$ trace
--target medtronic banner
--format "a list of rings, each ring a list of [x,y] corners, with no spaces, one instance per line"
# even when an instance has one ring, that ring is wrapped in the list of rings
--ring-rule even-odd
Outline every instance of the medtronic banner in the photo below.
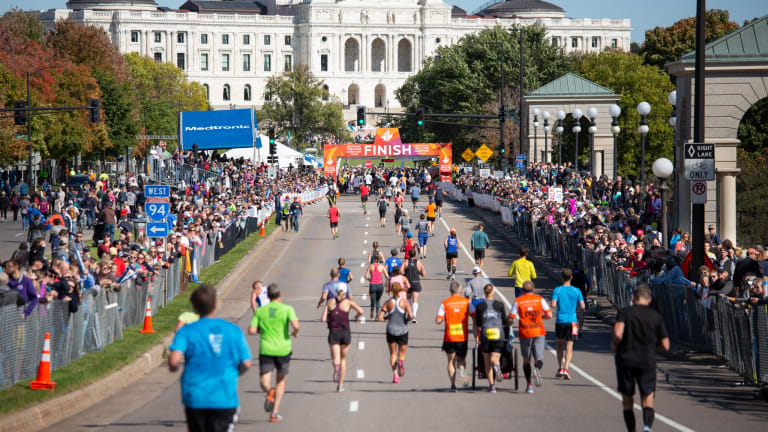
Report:
[[[181,149],[191,149],[196,142],[199,150],[213,149],[253,147],[257,134],[257,125],[253,110],[249,109],[237,109],[233,110],[202,111],[194,112],[180,112],[179,131]]]

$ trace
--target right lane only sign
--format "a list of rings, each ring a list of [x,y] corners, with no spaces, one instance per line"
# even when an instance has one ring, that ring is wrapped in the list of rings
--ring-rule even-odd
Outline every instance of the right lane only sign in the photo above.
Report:
[[[687,181],[711,181],[715,179],[715,144],[700,144],[694,143],[684,145],[684,165],[685,171],[684,176]]]

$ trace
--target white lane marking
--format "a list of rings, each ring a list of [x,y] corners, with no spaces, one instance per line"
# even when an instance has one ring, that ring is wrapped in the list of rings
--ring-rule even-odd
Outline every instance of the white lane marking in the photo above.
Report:
[[[356,375],[358,379],[362,379],[365,378],[365,374],[363,369],[357,369],[356,374]]]
[[[362,275],[360,278],[360,284],[365,284],[365,279]]]
[[[363,244],[367,244],[367,239],[365,239],[364,241],[363,239]]]
[[[362,301],[363,300],[367,300],[367,294],[363,293],[361,296]]]
[[[353,401],[351,401],[350,404],[349,408],[350,412],[357,412],[359,409],[359,402],[355,400]]]
[[[370,226],[366,223],[365,226],[366,227]]]
[[[363,351],[361,350],[365,350],[365,342],[363,341],[359,341],[358,346],[358,350]]]
[[[596,386],[603,390],[616,399],[620,401],[622,400],[622,396],[611,388],[590,375],[582,369],[571,363],[570,367],[579,374]],[[654,417],[673,428],[682,432],[693,432],[695,431],[657,412]],[[469,260],[474,264],[474,259],[462,242],[462,248]],[[496,294],[500,296],[509,309],[511,306],[500,290],[496,290]],[[547,344],[548,351],[556,357],[557,353]],[[441,217],[440,219],[447,230],[451,229]],[[638,404],[634,404],[634,408],[637,410],[642,411],[642,407]],[[483,270],[482,275],[492,281]]]
[[[361,316],[359,322],[362,326],[363,325],[366,323],[366,319],[365,316]]]
[[[26,233],[21,232],[23,233],[18,233],[14,236],[18,237],[23,235]]]
[[[363,233],[366,235],[368,235],[368,232]]]
[[[361,262],[360,267],[363,268],[365,267],[365,262]]]
[[[367,254],[367,252],[368,251],[364,250],[362,252],[363,255]]]
[[[367,220],[370,220],[370,217],[367,217]]]

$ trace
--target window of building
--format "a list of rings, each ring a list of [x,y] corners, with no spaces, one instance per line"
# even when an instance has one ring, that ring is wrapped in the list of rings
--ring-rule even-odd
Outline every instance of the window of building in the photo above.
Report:
[[[284,70],[287,71],[291,71],[292,69],[292,56],[290,55],[285,55],[284,58]]]
[[[611,48],[615,48],[614,49],[618,47],[618,43],[617,39],[612,39],[611,42]]]
[[[552,37],[551,40],[551,45],[554,46],[558,46],[559,44],[559,39],[556,37]]]
[[[250,101],[251,99],[251,86],[247,84],[244,87],[243,93],[243,97],[244,101]]]
[[[264,71],[266,72],[270,72],[271,70],[271,54],[265,54],[264,57]]]
[[[247,72],[251,70],[251,58],[250,54],[243,54],[243,71]]]
[[[229,35],[227,34],[223,34],[222,37],[222,44],[224,45],[228,45],[229,43]]]
[[[322,72],[327,72],[328,70],[328,55],[326,54],[321,54],[320,59],[320,68]]]
[[[263,40],[264,41],[264,45],[271,45],[271,36],[269,35],[264,35]]]
[[[250,43],[250,35],[246,34],[244,34],[242,39],[243,41],[243,45],[249,45]]]
[[[162,33],[158,32],[154,32],[154,42],[157,43],[161,43],[162,41]]]
[[[572,38],[571,40],[571,44],[572,48],[577,48],[578,46],[578,38]]]
[[[183,70],[185,70],[185,54],[183,53],[177,53],[177,67]]]
[[[200,59],[200,67],[201,71],[208,71],[208,54],[206,53],[202,53]]]
[[[286,46],[290,46],[292,41],[291,35],[285,35],[284,38],[284,43]]]
[[[202,84],[203,87],[205,92],[205,96],[208,101],[209,99],[209,86],[206,84]]]
[[[264,95],[264,100],[266,101],[270,101],[272,99],[271,94],[269,91],[265,90]]]
[[[223,87],[223,92],[222,94],[223,100],[228,101],[230,100],[230,86],[227,84],[226,83]]]
[[[221,67],[222,71],[229,71],[230,66],[229,59],[229,54],[222,54],[221,59]]]
[[[323,85],[322,90],[322,100],[327,102],[329,99],[329,89],[328,85]]]
[[[162,62],[162,53],[158,52],[155,52],[154,55],[154,61],[158,63]]]
[[[202,35],[201,33],[201,44],[208,44],[208,34],[203,33]]]
[[[598,44],[599,40],[598,37],[592,37],[591,40],[591,47],[594,48],[598,48]]]
[[[177,43],[181,44],[185,43],[185,34],[184,32],[180,32],[178,33],[177,34]]]
[[[140,32],[138,31],[131,31],[131,43],[139,43],[140,39]]]

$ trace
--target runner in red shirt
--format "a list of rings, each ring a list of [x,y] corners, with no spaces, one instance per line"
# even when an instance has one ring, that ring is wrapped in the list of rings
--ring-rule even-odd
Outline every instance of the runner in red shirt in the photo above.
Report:
[[[363,184],[360,187],[361,200],[364,211],[364,215],[367,215],[367,202],[369,194],[369,188],[367,185]]]
[[[328,211],[327,216],[330,222],[330,229],[332,234],[332,238],[334,239],[338,238],[338,225],[340,218],[340,210],[335,205],[335,203],[331,203],[331,206]]]

